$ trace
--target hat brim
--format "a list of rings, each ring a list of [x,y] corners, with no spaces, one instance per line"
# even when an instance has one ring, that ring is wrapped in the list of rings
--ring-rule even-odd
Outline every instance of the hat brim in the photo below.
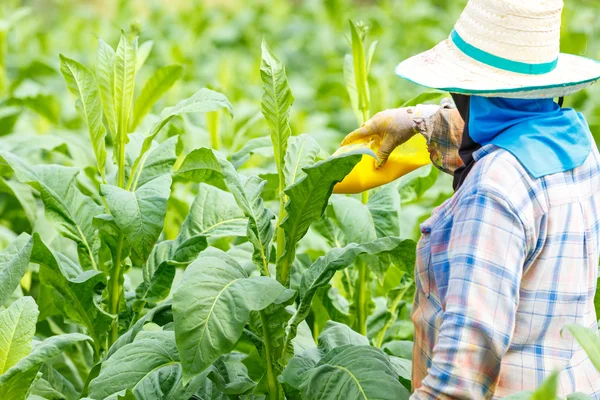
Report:
[[[576,92],[589,86],[600,78],[600,63],[594,60],[569,54],[560,54],[556,68],[551,72],[545,74],[535,75],[524,74],[507,71],[493,67],[475,60],[466,55],[457,48],[452,41],[448,39],[440,43],[432,49],[405,60],[396,67],[396,75],[423,86],[454,93],[495,97],[518,98],[551,98],[565,96]]]

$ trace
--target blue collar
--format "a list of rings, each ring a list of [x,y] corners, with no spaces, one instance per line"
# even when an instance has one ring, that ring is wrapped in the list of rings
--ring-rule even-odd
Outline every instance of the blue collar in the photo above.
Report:
[[[473,141],[482,145],[493,144],[512,153],[532,176],[536,178],[573,169],[582,165],[592,150],[592,136],[587,123],[583,115],[567,108],[562,108],[551,99],[521,99],[489,98],[471,95],[469,121],[469,133]]]

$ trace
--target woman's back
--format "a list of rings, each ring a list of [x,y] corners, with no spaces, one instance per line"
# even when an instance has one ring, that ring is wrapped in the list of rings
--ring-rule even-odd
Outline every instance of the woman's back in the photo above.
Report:
[[[446,365],[445,371],[430,371],[424,386],[450,385],[462,388],[457,392],[471,398],[500,397],[521,390],[533,390],[555,370],[560,370],[559,396],[578,391],[600,397],[600,374],[568,331],[561,332],[565,325],[574,323],[589,327],[598,327],[594,309],[600,242],[600,155],[595,147],[583,165],[575,169],[536,179],[530,176],[517,159],[509,152],[489,144],[475,153],[476,163],[460,190],[433,213],[433,217],[422,225],[423,237],[419,244],[420,255],[431,251],[431,257],[426,257],[417,264],[417,295],[412,317],[415,324],[415,351],[420,353],[414,368],[415,382],[418,386],[431,366],[436,346],[435,365]],[[489,365],[492,370],[481,371],[474,365],[472,374],[467,372],[471,363]],[[440,332],[443,322],[452,328]]]

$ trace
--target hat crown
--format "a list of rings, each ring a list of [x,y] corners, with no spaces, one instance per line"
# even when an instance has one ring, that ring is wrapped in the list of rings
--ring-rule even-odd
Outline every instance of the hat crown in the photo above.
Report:
[[[563,0],[470,0],[455,26],[455,32],[469,45],[484,52],[500,58],[526,64],[537,64],[552,63],[558,58],[560,51],[560,39],[561,17],[563,6]]]

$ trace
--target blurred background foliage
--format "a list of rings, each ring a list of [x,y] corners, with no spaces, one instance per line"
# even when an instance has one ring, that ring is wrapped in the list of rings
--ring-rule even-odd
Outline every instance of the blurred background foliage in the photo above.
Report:
[[[140,70],[137,91],[156,68],[171,64],[184,66],[184,76],[156,106],[157,110],[172,105],[205,86],[223,92],[234,105],[235,117],[217,116],[221,134],[220,150],[230,155],[240,150],[249,139],[267,135],[268,129],[260,114],[261,83],[259,72],[261,39],[265,39],[284,63],[295,99],[291,117],[293,134],[309,133],[329,152],[333,152],[346,133],[357,127],[346,89],[343,71],[344,55],[350,52],[348,20],[357,21],[369,27],[367,42],[378,41],[370,76],[371,112],[398,106],[425,90],[394,76],[394,68],[401,60],[429,48],[447,37],[466,2],[441,0],[193,0],[0,0],[0,145],[21,152],[32,153],[32,147],[53,150],[40,156],[58,163],[89,165],[90,153],[87,136],[59,70],[59,52],[93,67],[97,39],[102,38],[115,47],[121,29],[138,38],[140,45],[153,41],[145,67]],[[600,59],[600,25],[596,23],[600,6],[596,0],[566,0],[562,36],[562,51]],[[403,203],[404,235],[416,238],[415,223],[451,194],[450,179],[441,173],[439,178],[426,167],[415,173],[425,177]],[[567,99],[566,105],[575,107],[586,115],[596,137],[600,140],[600,91],[597,85]],[[205,117],[174,122],[166,135],[186,131],[183,140],[187,149],[211,145]],[[0,212],[0,217],[15,232],[27,231],[26,221],[19,227],[7,204]],[[265,176],[274,171],[271,158],[266,153],[263,158],[248,165]],[[178,215],[183,218],[187,209],[183,206]],[[173,196],[173,208],[181,199]],[[60,160],[61,148],[68,156]]]

